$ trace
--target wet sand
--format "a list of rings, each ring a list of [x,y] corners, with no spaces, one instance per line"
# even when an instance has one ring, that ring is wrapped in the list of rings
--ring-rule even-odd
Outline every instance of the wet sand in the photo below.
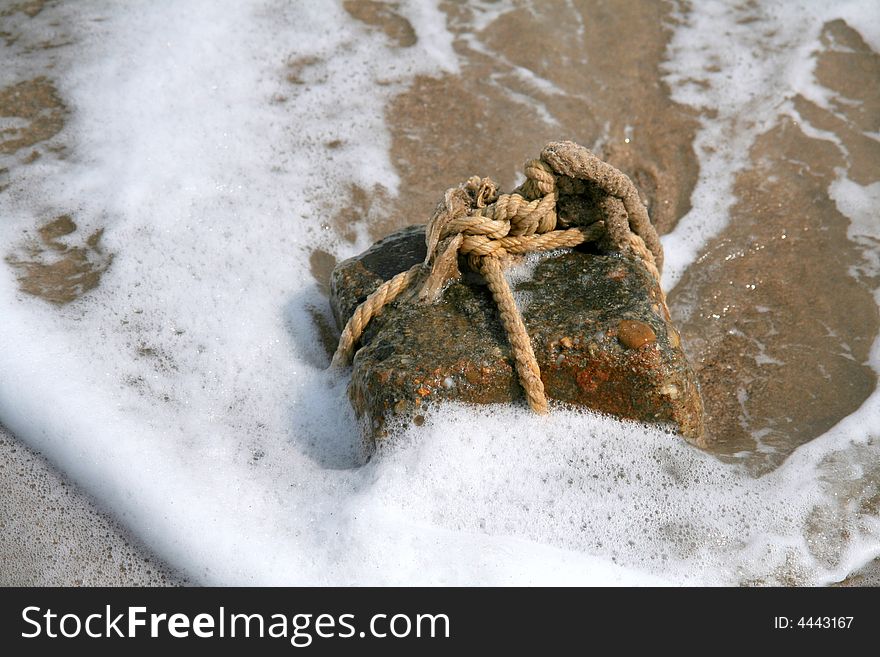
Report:
[[[43,458],[0,427],[0,489],[4,492],[0,510],[0,586],[182,586],[190,583],[184,575],[175,571],[152,554],[114,519],[101,509],[98,502],[86,494]]]
[[[870,275],[854,276],[850,273],[861,265],[862,247],[847,239],[848,223],[826,191],[840,168],[861,185],[877,181],[880,144],[860,132],[875,129],[880,118],[880,97],[875,86],[854,84],[853,76],[875,79],[880,75],[880,56],[870,50],[857,33],[840,20],[825,25],[822,42],[842,44],[846,52],[826,50],[819,55],[817,71],[820,82],[853,103],[840,109],[848,121],[844,122],[803,98],[796,99],[800,113],[818,128],[835,132],[850,153],[846,160],[832,141],[808,137],[795,120],[785,119],[757,139],[750,154],[751,166],[737,175],[735,192],[738,198],[729,226],[712,242],[671,295],[671,306],[698,370],[706,404],[708,426],[718,455],[745,453],[759,471],[777,465],[796,447],[818,436],[858,408],[876,386],[876,374],[866,363],[880,323],[872,292],[878,281]],[[761,435],[761,452],[754,435]]]
[[[879,180],[880,144],[862,133],[880,130],[880,92],[863,81],[880,79],[880,59],[843,20],[825,25],[816,77],[844,100],[833,114],[803,98],[796,99],[797,110],[817,128],[833,133],[847,148],[847,159],[830,141],[811,137],[792,119],[783,119],[758,138],[736,180],[737,200],[729,227],[716,237],[669,295],[670,307],[698,376],[706,404],[709,440],[720,459],[745,459],[756,473],[774,468],[798,446],[818,436],[857,408],[876,387],[876,375],[865,363],[880,322],[871,294],[878,281],[866,274],[856,277],[865,248],[847,239],[848,220],[837,209],[826,189],[840,168],[861,185]],[[442,4],[463,66],[460,74],[417,78],[408,90],[392,98],[385,111],[392,138],[391,158],[401,177],[401,196],[392,199],[385,189],[349,188],[347,202],[335,209],[334,228],[343,239],[354,240],[354,223],[366,222],[372,237],[379,238],[395,228],[427,220],[442,191],[473,174],[492,175],[506,190],[514,186],[522,161],[551,139],[570,138],[591,147],[633,177],[661,234],[670,231],[688,210],[700,169],[693,145],[699,114],[671,100],[661,67],[674,18],[663,2],[544,2],[506,14],[482,27],[472,9],[450,2]],[[7,435],[0,440],[3,483],[15,492],[3,502],[2,554],[15,556],[4,567],[1,583],[181,583],[179,577],[149,566],[157,563],[47,464]],[[37,157],[63,157],[64,145],[55,140],[66,113],[48,72],[0,89],[0,115],[25,120],[27,127],[0,139],[0,150],[15,160],[9,166],[27,167]],[[83,254],[56,271],[42,266],[42,253],[54,247],[35,228],[2,256],[19,274],[22,291],[60,305],[74,300],[96,285],[109,259],[88,251],[90,236],[81,236]],[[350,15],[369,29],[382,32],[395,48],[411,47],[416,31],[392,6],[371,2],[345,2]],[[324,290],[335,259],[318,250],[312,254],[313,273]],[[876,583],[876,569],[870,567],[849,583]],[[43,3],[32,3],[15,14],[18,25]],[[880,471],[865,473],[872,481],[880,481]],[[5,173],[0,165],[0,194]]]

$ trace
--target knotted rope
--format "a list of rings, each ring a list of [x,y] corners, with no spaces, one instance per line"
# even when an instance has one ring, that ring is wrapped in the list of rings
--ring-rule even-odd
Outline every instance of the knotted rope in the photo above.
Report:
[[[459,277],[458,258],[465,255],[469,267],[484,277],[492,294],[513,351],[517,373],[531,408],[538,413],[547,413],[547,402],[538,364],[522,318],[503,272],[507,256],[576,246],[586,242],[600,242],[605,249],[631,254],[640,258],[659,286],[663,257],[660,241],[634,185],[627,176],[586,149],[571,142],[552,142],[543,150],[539,159],[529,161],[525,167],[526,181],[512,193],[499,195],[495,183],[487,178],[472,177],[460,187],[448,189],[426,228],[427,255],[424,262],[396,275],[384,283],[357,308],[342,332],[332,365],[345,366],[350,362],[356,345],[370,320],[405,291],[410,291],[425,303],[436,302],[448,282]],[[602,218],[588,225],[569,226],[570,218],[562,218],[556,213],[560,194],[576,195],[585,193],[589,184],[599,191],[598,207]],[[665,306],[665,297],[661,291],[661,303]]]

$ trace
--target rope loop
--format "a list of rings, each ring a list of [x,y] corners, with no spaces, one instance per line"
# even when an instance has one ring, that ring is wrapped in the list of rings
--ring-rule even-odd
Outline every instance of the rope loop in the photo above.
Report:
[[[509,255],[574,247],[585,242],[600,242],[610,250],[629,254],[641,260],[659,286],[663,260],[662,245],[634,185],[627,176],[586,149],[570,141],[548,143],[539,158],[527,162],[524,169],[526,181],[510,194],[500,194],[492,179],[473,176],[460,186],[447,190],[426,228],[427,255],[425,261],[387,280],[357,308],[343,330],[331,366],[342,367],[351,361],[356,345],[370,320],[405,291],[414,290],[422,303],[437,302],[448,283],[460,277],[459,256],[464,256],[469,268],[481,274],[486,279],[513,351],[516,370],[530,407],[538,413],[547,413],[548,405],[538,364],[522,318],[503,272]],[[598,204],[603,219],[585,226],[560,224],[557,212],[560,193],[583,193],[589,185],[597,189],[602,197]],[[661,301],[665,309],[665,296],[661,290]]]

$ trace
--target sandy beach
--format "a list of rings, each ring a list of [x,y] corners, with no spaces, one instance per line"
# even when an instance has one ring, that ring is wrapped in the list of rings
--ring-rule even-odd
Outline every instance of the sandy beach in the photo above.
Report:
[[[0,552],[2,559],[0,570],[0,586],[181,586],[190,583],[149,552],[144,546],[76,485],[60,473],[40,456],[0,427],[0,488],[3,492],[3,503],[0,507]]]
[[[483,541],[514,539],[643,572],[679,583],[877,585],[879,473],[875,424],[880,236],[873,200],[880,186],[880,56],[872,47],[874,17],[809,16],[788,34],[782,27],[796,6],[725,3],[709,14],[671,2],[441,3],[425,14],[408,4],[348,0],[312,20],[327,33],[299,49],[296,10],[255,2],[245,31],[193,4],[171,22],[144,4],[125,12],[96,1],[77,14],[66,2],[0,2],[0,268],[0,315],[47,338],[24,342],[9,328],[7,372],[0,370],[0,419],[21,435],[0,431],[0,585],[169,585],[265,582],[273,570],[282,581],[383,582],[384,568],[442,583],[466,581],[488,571],[450,565],[424,572],[414,554],[464,542],[463,563],[480,563]],[[677,453],[670,487],[644,483],[653,473],[631,463],[625,441],[639,430],[586,426],[598,444],[618,443],[617,469],[556,473],[578,451],[511,456],[510,471],[487,483],[477,465],[508,436],[484,416],[442,417],[424,431],[435,466],[415,448],[366,469],[319,467],[328,440],[353,441],[343,388],[321,378],[337,335],[325,299],[332,266],[392,230],[427,220],[442,191],[474,174],[491,175],[504,190],[516,186],[523,161],[560,136],[586,145],[633,178],[665,243],[669,307],[702,388],[710,448],[706,454]],[[625,468],[641,481],[631,509],[615,498],[607,504],[634,519],[622,529],[605,510],[559,510],[544,483],[584,475],[584,499],[603,500]],[[451,443],[466,465],[445,461],[443,442],[461,420],[485,428],[485,444]],[[567,437],[574,418],[546,427],[515,416],[528,435]],[[524,581],[520,566],[503,567],[518,544],[500,546],[497,582]],[[524,478],[522,498],[500,503],[510,481]],[[121,55],[129,30],[141,36],[136,56]],[[33,385],[57,364],[59,384]],[[261,29],[278,43],[256,53]],[[27,413],[58,400],[44,419]],[[731,42],[715,48],[711,29]],[[93,500],[76,482],[107,496]]]

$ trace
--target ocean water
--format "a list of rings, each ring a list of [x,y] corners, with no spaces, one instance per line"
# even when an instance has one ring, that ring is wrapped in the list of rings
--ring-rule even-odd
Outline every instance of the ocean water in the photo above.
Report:
[[[571,410],[536,418],[525,408],[451,406],[432,414],[422,427],[398,427],[388,444],[367,462],[346,396],[346,374],[331,373],[316,317],[329,317],[314,254],[342,260],[368,247],[389,206],[407,193],[405,159],[395,154],[395,98],[428,79],[456,79],[495,46],[489,35],[517,12],[539,12],[526,2],[471,2],[466,17],[444,3],[402,2],[388,18],[336,3],[191,1],[183,2],[70,2],[44,7],[35,17],[12,11],[3,26],[20,37],[0,41],[0,89],[48,76],[57,97],[32,118],[0,117],[0,139],[58,114],[59,130],[34,148],[0,150],[0,417],[0,422],[85,487],[151,548],[196,581],[211,584],[829,584],[880,556],[880,396],[873,388],[858,407],[766,469],[697,449],[660,430]],[[816,73],[817,52],[848,48],[828,41],[823,26],[841,20],[875,52],[880,51],[880,9],[868,2],[704,2],[675,6],[666,18],[668,38],[659,67],[671,99],[697,116],[693,146],[699,170],[688,210],[663,238],[668,262],[663,282],[670,293],[703,258],[724,258],[708,248],[730,225],[738,199],[736,181],[761,136],[787,120],[854,159],[848,140],[805,116],[799,98],[838,116],[861,102],[824,86]],[[825,189],[863,255],[849,274],[875,291],[880,269],[880,184],[839,165]],[[552,131],[561,125],[541,98],[571,94],[533,66],[504,60],[519,86],[504,82],[510,102],[527,108]],[[73,254],[82,276],[59,305],[41,280]],[[441,150],[468,137],[440,127],[426,148]],[[59,236],[40,228],[66,215],[77,227]],[[874,335],[864,367],[880,369],[880,344]],[[352,190],[369,190],[373,200],[352,211]],[[880,126],[865,125],[859,138],[880,141]]]

